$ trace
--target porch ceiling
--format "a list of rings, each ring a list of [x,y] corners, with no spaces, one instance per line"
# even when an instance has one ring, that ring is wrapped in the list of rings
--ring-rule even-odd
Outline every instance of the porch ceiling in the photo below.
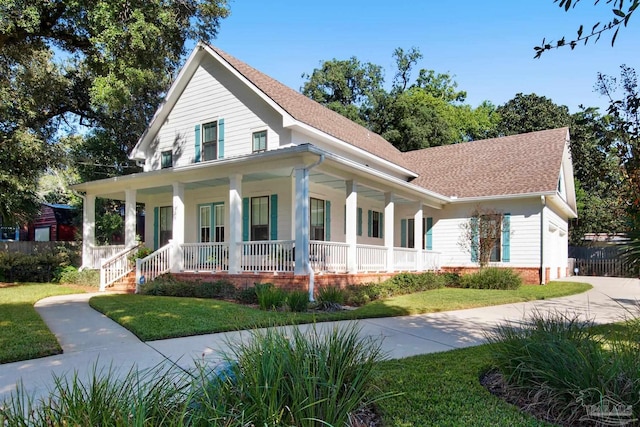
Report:
[[[339,190],[346,193],[346,180],[343,178],[339,178],[319,171],[311,170],[310,173],[310,181],[316,184],[326,186],[336,190]],[[363,185],[359,185],[357,191],[359,197],[363,197],[384,203],[384,193],[378,190],[367,187]],[[397,204],[414,203],[416,202],[396,195],[393,200]]]

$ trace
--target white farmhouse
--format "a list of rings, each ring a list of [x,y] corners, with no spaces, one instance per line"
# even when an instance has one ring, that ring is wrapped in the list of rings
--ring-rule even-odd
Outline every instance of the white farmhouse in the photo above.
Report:
[[[127,259],[136,243],[136,203],[144,203],[146,211],[144,245],[156,251],[135,266],[137,279],[149,280],[164,272],[209,279],[225,278],[241,285],[266,280],[284,286],[300,288],[378,280],[399,271],[449,270],[463,272],[478,268],[477,254],[465,244],[465,230],[473,221],[473,212],[500,212],[499,236],[490,264],[519,271],[527,283],[543,283],[567,275],[568,220],[577,216],[568,130],[563,128],[402,153],[378,135],[315,102],[218,49],[202,43],[197,45],[130,156],[145,166],[142,173],[78,184],[75,189],[84,193],[83,266],[102,269],[102,289],[128,272]],[[126,202],[125,246],[95,247],[95,197],[119,199]]]

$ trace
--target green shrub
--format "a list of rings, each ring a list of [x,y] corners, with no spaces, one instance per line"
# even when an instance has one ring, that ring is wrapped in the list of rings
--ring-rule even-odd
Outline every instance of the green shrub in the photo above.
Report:
[[[184,297],[219,299],[234,299],[236,294],[236,289],[230,282],[222,280],[213,282],[205,282],[197,281],[193,282],[181,281],[177,279],[172,274],[164,274],[151,281],[140,286],[140,294],[147,295],[163,296]]]
[[[73,259],[71,251],[61,247],[60,250],[50,251],[32,254],[28,254],[12,252],[0,252],[0,281],[11,282],[50,282],[54,280],[56,271],[72,265]]]
[[[129,260],[133,263],[138,259],[142,259],[154,252],[153,250],[149,248],[144,246],[140,246],[137,251],[136,251],[130,255],[129,256]]]
[[[430,272],[422,273],[400,273],[380,283],[371,283],[363,285],[351,285],[346,288],[345,302],[349,305],[360,306],[369,302],[394,296],[403,295],[435,289],[444,288],[446,281],[445,276]]]
[[[271,283],[266,283],[262,284],[255,284],[255,290],[260,310],[276,310],[280,308],[285,304],[287,296],[285,291],[276,287]]]
[[[244,289],[238,290],[235,297],[238,302],[242,304],[258,304],[258,300],[255,285]]]
[[[460,287],[460,282],[461,278],[460,274],[453,272],[447,272],[443,273],[440,273],[446,287]]]
[[[638,376],[640,361],[637,356],[640,351],[640,329],[637,323],[621,336],[608,335],[605,340],[595,332],[591,321],[584,321],[576,314],[547,313],[535,313],[531,318],[517,324],[504,324],[488,337],[491,343],[493,361],[508,383],[510,388],[528,398],[535,396],[537,402],[544,405],[560,424],[567,425],[589,421],[596,423],[607,420],[594,418],[588,412],[589,408],[601,408],[615,404],[617,408],[633,408],[633,418],[640,416],[640,382]],[[619,414],[622,418],[608,420],[617,425],[626,425],[631,415]]]
[[[510,269],[504,268],[489,267],[482,269],[478,272],[462,276],[460,279],[460,286],[464,288],[483,289],[514,290],[519,288],[522,284],[522,279],[517,273]]]
[[[294,290],[286,293],[286,304],[291,312],[303,312],[307,311],[309,304],[309,299],[307,291]]]
[[[100,274],[99,270],[86,269],[80,270],[73,266],[68,266],[57,269],[54,275],[54,280],[62,284],[72,284],[90,286],[99,287],[100,283]]]

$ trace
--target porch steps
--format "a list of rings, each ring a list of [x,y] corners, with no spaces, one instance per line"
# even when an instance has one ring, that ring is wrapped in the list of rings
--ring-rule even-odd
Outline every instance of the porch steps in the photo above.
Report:
[[[107,292],[130,293],[135,293],[136,288],[135,275],[135,271],[132,271],[122,278],[117,281],[111,285],[106,289]]]

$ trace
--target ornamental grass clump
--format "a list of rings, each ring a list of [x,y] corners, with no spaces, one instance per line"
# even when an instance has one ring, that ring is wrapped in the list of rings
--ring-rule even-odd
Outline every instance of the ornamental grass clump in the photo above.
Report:
[[[640,371],[640,328],[637,320],[628,322],[624,334],[602,336],[591,320],[582,320],[577,314],[536,312],[522,323],[509,323],[498,327],[494,333],[488,337],[492,344],[492,359],[505,381],[509,390],[527,401],[530,408],[542,408],[557,422],[569,424],[582,422],[599,423],[611,421],[610,417],[614,416],[616,422],[621,423],[640,416],[640,379],[637,375]],[[616,407],[619,414],[610,415],[593,408]]]
[[[373,388],[372,382],[374,367],[383,357],[378,341],[360,337],[358,328],[354,325],[344,328],[322,328],[314,326],[305,329],[295,328],[289,330],[272,328],[253,332],[249,341],[232,346],[232,350],[228,355],[230,373],[213,377],[213,383],[200,382],[194,396],[198,396],[195,406],[199,408],[199,417],[214,417],[222,407],[229,413],[241,407],[244,419],[256,425],[319,426],[348,426],[357,411],[367,405],[387,396]]]

